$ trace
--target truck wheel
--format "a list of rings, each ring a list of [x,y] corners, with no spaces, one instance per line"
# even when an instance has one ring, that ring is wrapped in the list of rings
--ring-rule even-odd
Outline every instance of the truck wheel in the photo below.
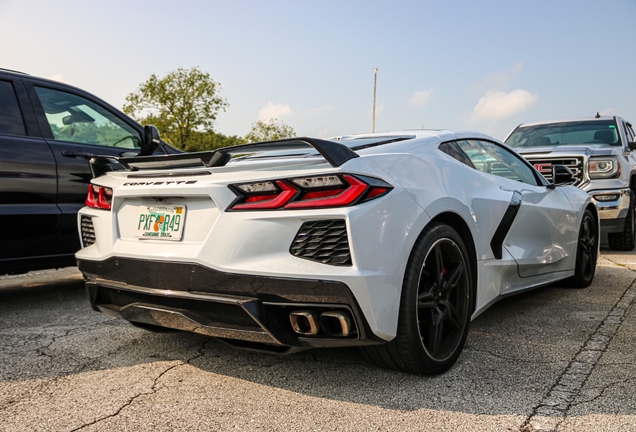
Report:
[[[598,257],[598,227],[597,222],[590,210],[585,210],[582,220],[579,232],[576,259],[575,275],[565,281],[565,285],[576,288],[585,288],[592,284]]]
[[[632,190],[630,193],[630,203],[627,215],[626,216],[624,230],[620,233],[608,233],[608,241],[610,249],[621,251],[632,251],[636,245],[636,241],[635,237],[636,231],[636,213],[635,209],[636,205],[636,196]]]

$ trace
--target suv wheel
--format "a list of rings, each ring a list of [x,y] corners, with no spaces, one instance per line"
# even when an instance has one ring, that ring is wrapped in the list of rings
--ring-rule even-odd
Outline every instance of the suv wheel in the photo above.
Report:
[[[630,193],[630,205],[625,220],[625,224],[623,232],[617,233],[608,233],[608,241],[610,249],[621,251],[632,251],[636,245],[636,241],[635,237],[636,231],[636,209],[635,211],[636,203],[636,196],[633,190]]]

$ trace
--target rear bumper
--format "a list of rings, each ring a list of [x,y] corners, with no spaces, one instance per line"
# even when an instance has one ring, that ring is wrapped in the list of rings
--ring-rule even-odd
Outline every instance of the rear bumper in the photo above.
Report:
[[[128,258],[111,258],[103,261],[78,260],[78,267],[87,279],[86,286],[90,303],[93,308],[106,314],[131,321],[198,333],[223,339],[245,347],[256,348],[260,345],[282,347],[282,352],[287,347],[328,347],[362,345],[386,342],[373,334],[349,287],[341,282],[314,280],[288,279],[223,273],[194,263],[139,260]],[[290,320],[290,313],[299,310],[313,310],[317,315],[330,311],[340,311],[351,316],[351,332],[346,336],[333,337],[322,330],[313,336],[295,333]]]

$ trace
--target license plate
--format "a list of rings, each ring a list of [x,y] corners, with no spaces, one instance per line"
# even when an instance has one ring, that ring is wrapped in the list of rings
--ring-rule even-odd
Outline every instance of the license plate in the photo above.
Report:
[[[168,240],[177,241],[181,240],[185,221],[186,209],[185,205],[162,205],[140,206],[138,218],[136,222],[137,226],[136,237],[140,239],[145,239]]]

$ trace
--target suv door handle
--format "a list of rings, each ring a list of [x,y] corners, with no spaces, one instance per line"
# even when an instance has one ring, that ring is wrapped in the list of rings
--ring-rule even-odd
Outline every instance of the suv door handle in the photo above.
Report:
[[[64,157],[76,157],[74,158],[82,157],[87,159],[96,155],[87,152],[75,151],[70,151],[66,150],[61,152]]]

